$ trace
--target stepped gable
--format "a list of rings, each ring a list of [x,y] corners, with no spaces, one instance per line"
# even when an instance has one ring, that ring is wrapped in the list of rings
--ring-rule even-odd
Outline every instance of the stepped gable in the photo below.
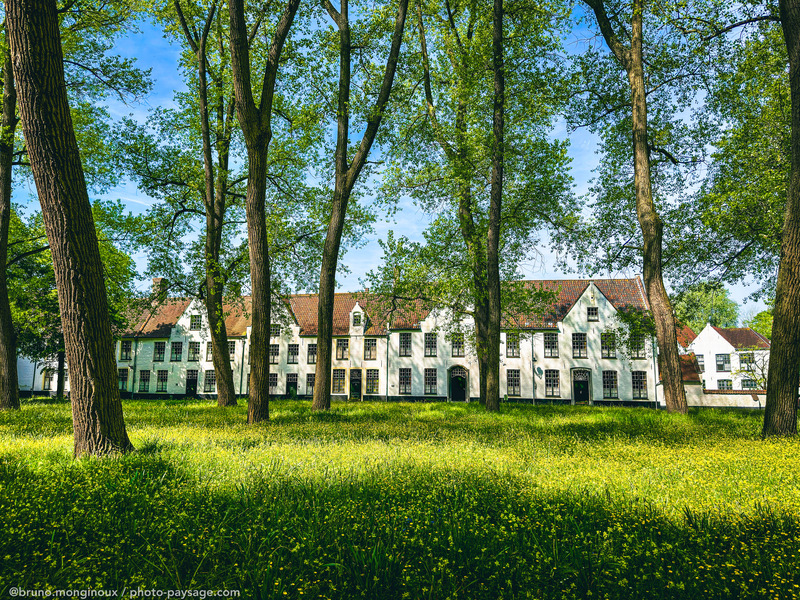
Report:
[[[386,335],[387,315],[391,315],[391,329],[419,329],[419,323],[426,318],[429,312],[421,301],[405,302],[393,310],[377,297],[366,292],[356,293],[338,293],[334,295],[333,335],[348,335],[350,330],[350,313],[357,302],[367,316],[367,328],[364,335]],[[301,294],[290,296],[289,305],[297,323],[301,327],[300,335],[317,335],[318,294]]]
[[[763,349],[770,349],[770,343],[765,337],[748,327],[740,328],[720,328],[712,325],[714,330],[718,333],[736,349],[746,349],[750,348]]]
[[[556,329],[558,322],[563,320],[592,282],[617,310],[629,308],[646,311],[648,307],[641,282],[638,277],[633,279],[622,279],[540,280],[523,282],[527,290],[542,289],[552,291],[558,291],[558,297],[550,310],[543,314],[516,315],[515,319],[520,327],[524,329]]]
[[[171,331],[190,303],[190,299],[178,298],[169,298],[163,301],[155,303],[151,306],[146,308],[136,317],[131,320],[136,325],[124,333],[121,337],[158,338],[169,338]]]
[[[676,332],[678,344],[685,349],[693,342],[697,335],[690,327],[680,322],[676,322]]]

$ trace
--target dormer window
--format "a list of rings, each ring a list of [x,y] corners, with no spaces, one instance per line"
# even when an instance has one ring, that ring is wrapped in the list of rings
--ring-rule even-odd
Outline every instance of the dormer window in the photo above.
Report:
[[[194,315],[190,315],[190,330],[197,331],[201,329],[201,315],[197,314],[192,314]]]
[[[598,312],[598,308],[597,307],[593,307],[589,306],[591,307],[587,307],[587,320],[590,321],[598,321],[599,319]]]
[[[362,314],[360,313],[353,313],[353,325],[356,326],[360,326],[362,323]]]

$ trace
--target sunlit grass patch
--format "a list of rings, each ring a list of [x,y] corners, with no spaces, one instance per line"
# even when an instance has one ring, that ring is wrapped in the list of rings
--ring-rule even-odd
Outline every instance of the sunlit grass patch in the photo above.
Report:
[[[73,460],[69,404],[28,402],[21,411],[0,414],[0,594],[9,586],[62,588],[109,587],[240,589],[245,598],[588,598],[792,598],[800,595],[800,468],[797,441],[760,442],[760,414],[730,411],[696,411],[684,416],[642,409],[504,406],[501,415],[490,415],[475,404],[335,403],[330,413],[314,414],[306,401],[272,402],[270,423],[248,427],[245,406],[221,410],[209,401],[125,402],[126,423],[137,452],[118,458]]]

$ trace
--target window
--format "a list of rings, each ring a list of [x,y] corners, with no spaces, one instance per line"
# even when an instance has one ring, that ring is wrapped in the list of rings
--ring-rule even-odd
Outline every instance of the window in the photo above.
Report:
[[[364,360],[373,360],[377,358],[377,340],[373,338],[366,338],[364,341]]]
[[[43,376],[43,391],[50,391],[52,388],[52,384],[54,376],[54,371],[49,369],[44,371]],[[149,370],[148,373],[149,375]]]
[[[515,333],[506,333],[506,356],[510,358],[519,358],[520,354],[519,335]]]
[[[143,392],[145,393],[149,392],[150,374],[150,370],[141,370],[139,378],[139,393]]]
[[[159,370],[157,373],[157,379],[156,392],[167,392],[168,372],[167,370]]]
[[[507,371],[507,392],[508,396],[520,396],[520,369],[511,369]]]
[[[356,326],[360,326],[362,321],[362,317],[361,313],[353,313],[353,325]]]
[[[307,364],[316,364],[317,354],[317,344],[316,343],[312,344],[308,344]]]
[[[182,342],[171,342],[171,351],[170,362],[180,362],[182,359],[182,349],[183,345]]]
[[[716,372],[730,372],[731,369],[730,354],[716,354]]]
[[[192,314],[194,315],[190,315],[190,330],[196,331],[201,329],[202,322],[201,315],[197,314]]]
[[[278,373],[269,373],[269,394],[273,394],[277,393],[278,381]]]
[[[559,356],[558,345],[558,333],[544,333],[544,357],[549,358],[556,358]]]
[[[160,341],[162,342],[154,342],[154,349],[153,362],[162,362],[165,360],[166,346],[166,342]]]
[[[587,320],[590,321],[598,321],[599,319],[598,312],[598,308],[596,307],[587,307]]]
[[[280,335],[280,331],[281,329],[280,325],[275,324],[271,324],[270,329],[270,336],[273,337],[277,337]]]
[[[206,343],[206,361],[212,361],[213,357],[213,345],[210,341]]]
[[[312,374],[307,374],[306,383],[306,395],[313,395],[314,391],[315,379],[315,374],[311,373]]]
[[[186,378],[187,382],[191,381],[195,382],[195,386],[198,379],[198,370],[187,370],[187,373]]]
[[[336,394],[340,394],[345,393],[345,389],[346,369],[333,369],[332,386],[332,393]]]
[[[269,349],[269,364],[279,364],[279,344],[270,344]]]
[[[399,394],[411,394],[411,368],[399,368]]]
[[[204,378],[204,391],[207,393],[214,393],[216,390],[216,378],[214,369],[210,369],[205,371]]]
[[[126,361],[131,360],[131,356],[132,342],[129,340],[124,340],[120,342],[120,361]]]
[[[647,391],[647,375],[645,371],[632,371],[632,377],[633,399],[647,399],[648,396]]]
[[[434,333],[424,333],[424,357],[437,357],[437,335]]]
[[[548,397],[560,397],[560,374],[559,370],[545,370],[545,395]]]
[[[754,390],[758,389],[758,386],[756,381],[752,379],[743,379],[742,382],[742,389],[745,390]]]
[[[199,361],[200,349],[200,342],[188,342],[188,361],[192,362]]]
[[[701,373],[705,371],[704,364],[704,356],[702,355],[696,355],[697,362],[698,364],[699,370]]]
[[[616,342],[614,333],[602,333],[601,336],[601,354],[602,358],[616,358]]]
[[[399,333],[399,356],[404,357],[411,357],[411,333]]]
[[[643,334],[633,334],[631,337],[631,359],[645,359],[646,357],[645,342]]]
[[[379,369],[366,369],[366,385],[365,394],[379,394]]]
[[[754,357],[754,353],[750,352],[740,353],[739,358],[740,356],[740,364],[742,369],[753,369],[755,365]]]
[[[452,337],[452,357],[464,357],[464,337],[463,333],[455,333]]]
[[[232,360],[235,356],[236,346],[236,341],[234,340],[228,340],[228,345],[229,355]]]
[[[118,370],[118,377],[119,389],[122,391],[127,391],[128,368],[123,368]]]
[[[287,364],[298,364],[299,348],[299,344],[288,344],[288,349]]]
[[[573,358],[587,358],[587,337],[585,333],[573,333],[572,336]]]
[[[722,391],[729,391],[733,389],[732,382],[732,380],[728,379],[721,379],[719,380],[718,381],[718,389]]]
[[[437,369],[433,368],[426,368],[424,371],[424,395],[433,395],[437,394]]]
[[[618,398],[618,373],[615,371],[603,371],[602,375],[603,389],[603,397],[606,399]]]
[[[341,360],[345,360],[349,359],[349,339],[343,339],[341,338],[336,340],[336,359]]]

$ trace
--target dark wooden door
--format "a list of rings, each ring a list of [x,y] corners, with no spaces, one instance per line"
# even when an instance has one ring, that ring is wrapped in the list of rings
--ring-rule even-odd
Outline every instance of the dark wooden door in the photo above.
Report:
[[[349,400],[361,400],[361,369],[351,369],[350,374],[350,387]]]
[[[573,374],[573,400],[574,404],[590,404],[590,384],[589,380],[590,374],[588,371],[575,371]]]
[[[197,371],[193,370],[187,371],[186,388],[186,395],[190,397],[197,397]]]

